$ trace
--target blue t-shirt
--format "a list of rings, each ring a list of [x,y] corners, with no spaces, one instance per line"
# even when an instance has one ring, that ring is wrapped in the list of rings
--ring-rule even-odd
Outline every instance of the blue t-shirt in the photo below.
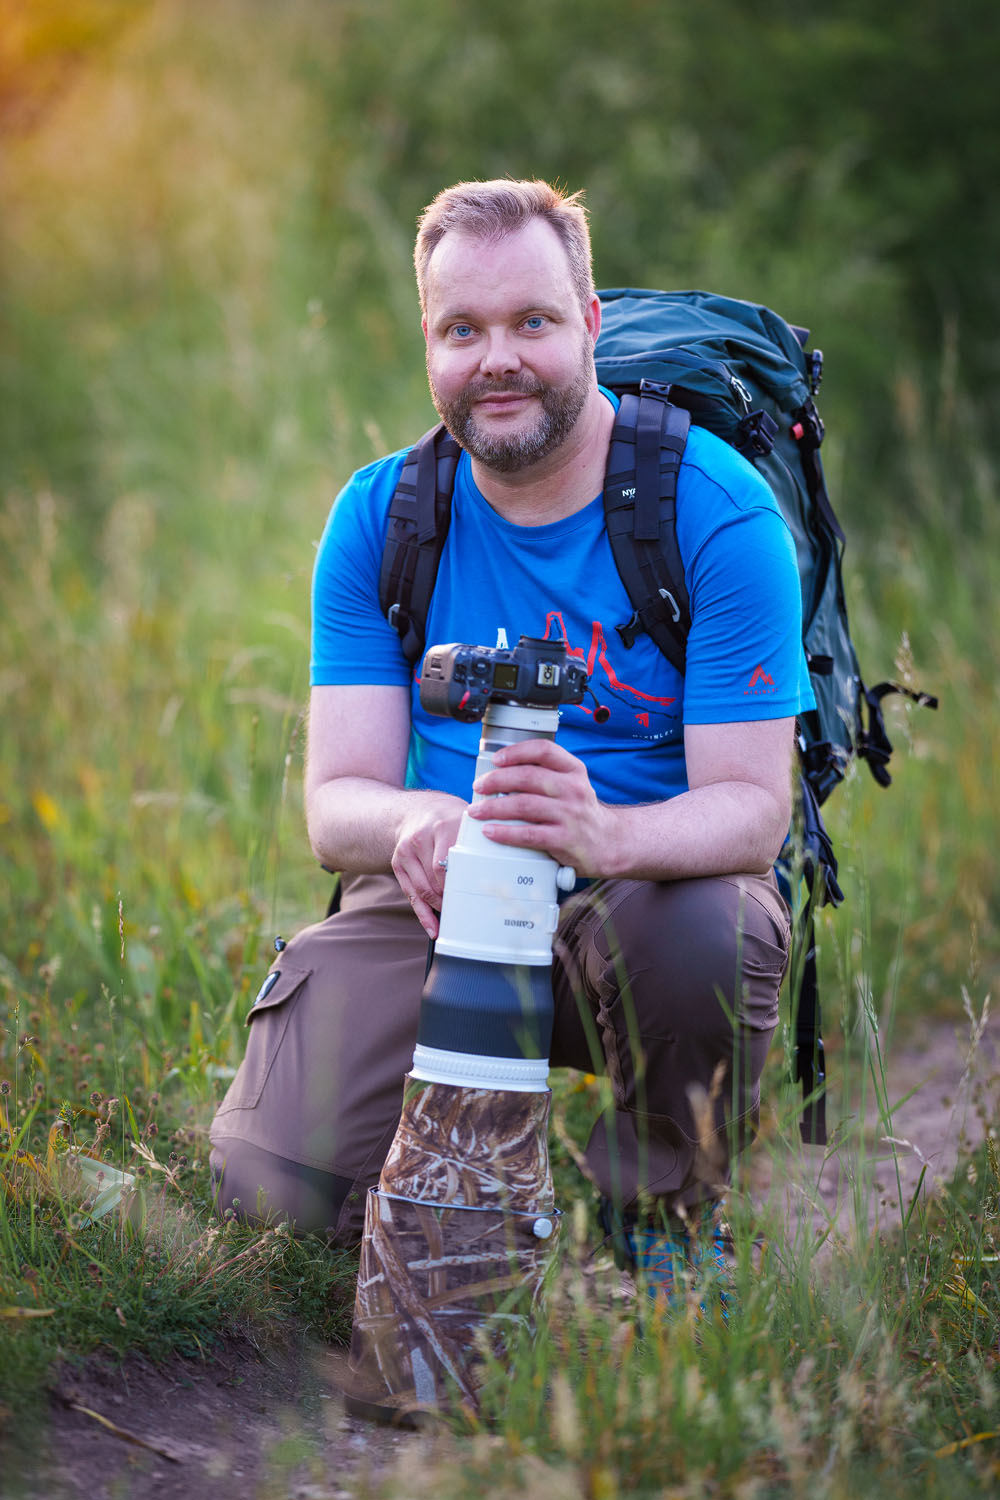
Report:
[[[633,613],[610,550],[600,496],[571,516],[546,525],[520,526],[499,516],[478,491],[466,453],[457,466],[450,525],[427,618],[426,642],[515,647],[521,634],[567,640],[570,652],[586,664],[595,699],[611,711],[607,723],[595,723],[593,699],[562,709],[558,741],[586,764],[595,793],[605,802],[630,804],[663,800],[686,790],[683,726],[789,717],[814,706],[801,640],[801,597],[793,540],[767,483],[729,444],[692,425],[677,480],[677,534],[693,616],[682,678],[645,634],[627,651],[615,629]],[[429,715],[419,705],[419,678],[402,655],[399,637],[379,611],[378,586],[388,509],[406,455],[402,451],[357,471],[337,498],[322,536],[313,576],[312,685],[412,684],[412,723],[407,784],[469,797],[481,727]]]

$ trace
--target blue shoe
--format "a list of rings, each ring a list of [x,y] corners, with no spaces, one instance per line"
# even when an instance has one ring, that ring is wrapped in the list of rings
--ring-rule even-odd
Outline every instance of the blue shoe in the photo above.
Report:
[[[690,1246],[687,1235],[683,1231],[672,1233],[659,1230],[633,1228],[625,1231],[624,1237],[634,1274],[649,1296],[672,1303],[683,1302],[682,1274],[687,1266]]]
[[[723,1318],[728,1318],[728,1290],[729,1272],[725,1252],[725,1238],[720,1224],[710,1221],[704,1227],[712,1232],[692,1235],[687,1228],[657,1229],[633,1227],[623,1228],[626,1262],[649,1297],[677,1307],[684,1306],[687,1287],[693,1282],[706,1282],[717,1286],[719,1303]],[[708,1312],[704,1300],[700,1305],[702,1313]]]

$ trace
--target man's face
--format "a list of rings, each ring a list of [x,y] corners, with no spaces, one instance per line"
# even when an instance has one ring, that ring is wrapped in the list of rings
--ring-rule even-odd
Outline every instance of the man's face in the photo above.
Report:
[[[557,450],[571,433],[596,382],[592,350],[600,323],[596,297],[585,314],[573,285],[566,253],[555,231],[543,220],[534,220],[516,233],[493,242],[449,231],[434,250],[428,269],[425,330],[429,384],[437,412],[455,438],[475,459],[495,472],[512,473],[530,466]]]

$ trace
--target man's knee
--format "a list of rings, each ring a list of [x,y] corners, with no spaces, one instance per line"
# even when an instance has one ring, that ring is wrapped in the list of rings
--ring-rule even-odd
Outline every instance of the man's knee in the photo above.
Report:
[[[361,1233],[355,1229],[349,1201],[355,1186],[352,1180],[300,1164],[240,1139],[220,1137],[211,1152],[210,1161],[217,1212],[224,1216],[230,1211],[241,1221],[264,1226],[287,1220],[297,1234],[321,1234],[331,1242],[347,1245],[356,1243]]]
[[[730,877],[668,883],[616,882],[597,886],[570,917],[561,933],[560,963],[556,975],[558,1061],[579,1067],[606,1068],[621,1106],[688,1118],[687,1092],[692,1083],[710,1092],[722,1063],[724,1077],[738,1077],[742,1093],[753,1093],[778,1016],[778,995],[787,957],[787,910],[772,882],[759,877]]]
[[[392,877],[366,876],[346,880],[342,912],[299,933],[276,958],[249,1013],[246,1054],[212,1124],[213,1163],[220,1174],[220,1204],[256,1218],[277,1212],[318,1233],[333,1232],[339,1242],[359,1239],[367,1187],[376,1179],[399,1115],[406,1070],[412,1059],[426,955],[426,938]]]
[[[772,883],[764,878],[733,876],[673,882],[634,882],[623,900],[610,904],[602,920],[598,945],[604,964],[603,983],[631,992],[638,1012],[673,1005],[688,1032],[754,1018],[759,1022],[774,1008],[787,960],[788,926],[786,909]]]

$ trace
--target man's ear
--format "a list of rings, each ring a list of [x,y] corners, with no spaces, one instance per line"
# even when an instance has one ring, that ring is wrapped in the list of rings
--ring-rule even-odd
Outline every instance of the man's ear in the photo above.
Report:
[[[587,328],[595,345],[600,332],[602,312],[600,301],[595,292],[589,302],[584,315]]]
[[[426,315],[421,317],[421,327],[426,344],[428,336],[428,323]]]

